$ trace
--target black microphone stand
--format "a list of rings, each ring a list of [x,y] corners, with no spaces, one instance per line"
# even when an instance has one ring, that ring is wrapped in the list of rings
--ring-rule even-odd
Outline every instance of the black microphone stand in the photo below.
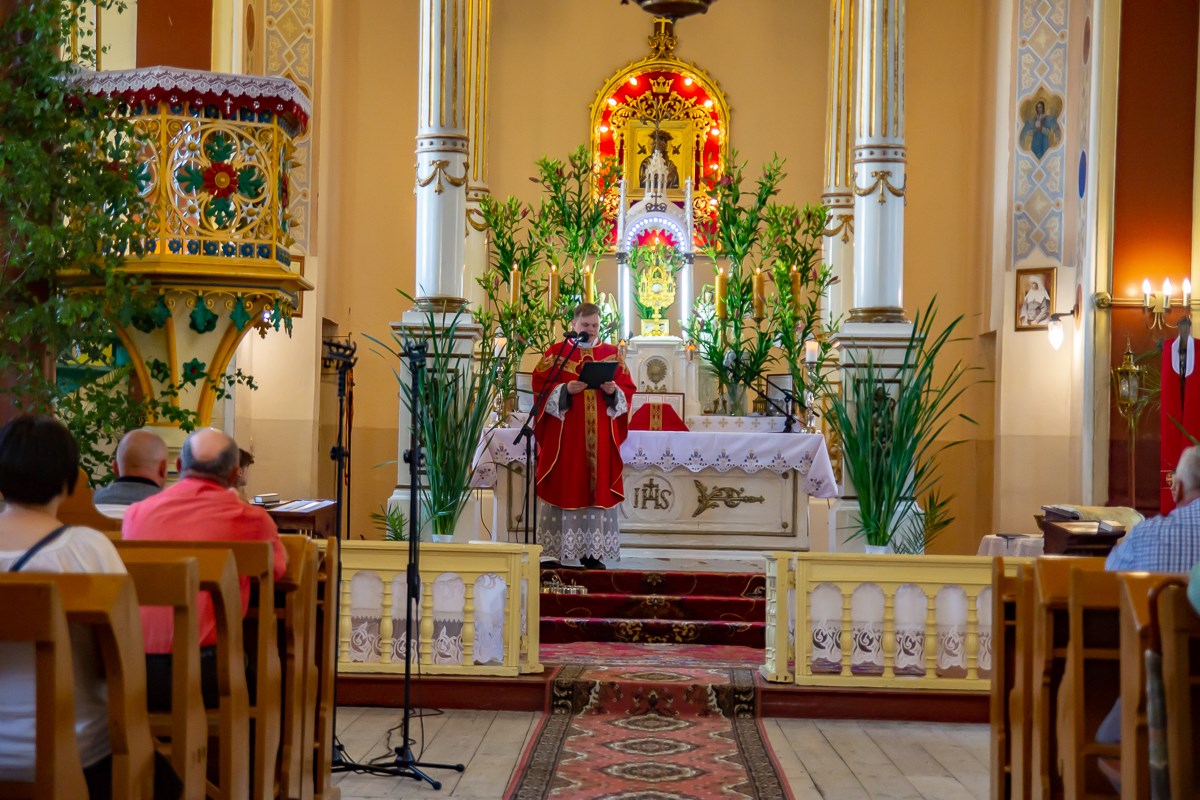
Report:
[[[418,761],[412,750],[410,728],[413,711],[411,697],[414,630],[414,614],[420,599],[419,546],[419,511],[420,475],[424,460],[420,437],[422,409],[422,396],[428,346],[426,342],[410,343],[405,344],[405,355],[409,363],[411,386],[411,410],[410,447],[402,456],[408,465],[410,484],[408,553],[405,600],[406,605],[404,695],[404,708],[402,726],[402,744],[393,748],[395,754],[390,764],[372,763],[356,765],[354,770],[371,774],[410,778],[429,783],[434,790],[441,790],[442,784],[425,773],[423,769],[446,769],[465,772],[464,764],[438,764]]]
[[[797,421],[792,411],[795,402],[795,396],[793,392],[789,390],[783,390],[785,407],[782,407],[766,393],[760,390],[751,383],[750,387],[756,394],[764,399],[766,403],[778,412],[785,415],[784,433],[794,433],[794,425]],[[764,379],[770,384],[769,378]]]
[[[536,520],[537,504],[535,481],[536,466],[533,421],[539,414],[541,407],[562,371],[578,349],[579,336],[569,332],[563,336],[572,340],[572,345],[565,357],[560,357],[557,363],[555,372],[551,375],[542,390],[535,397],[534,402],[517,436],[514,440],[514,445],[525,441],[525,475],[522,514],[525,544],[537,544],[537,524]],[[533,488],[533,508],[530,510],[530,500],[531,488]],[[531,517],[533,517],[531,542]]]

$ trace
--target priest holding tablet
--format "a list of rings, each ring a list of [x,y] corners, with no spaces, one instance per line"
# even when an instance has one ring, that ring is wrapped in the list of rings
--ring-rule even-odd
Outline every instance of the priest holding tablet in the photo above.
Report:
[[[573,336],[548,348],[533,374],[533,394],[546,400],[534,428],[539,451],[537,466],[538,528],[544,557],[566,564],[578,561],[587,569],[604,569],[604,561],[620,560],[618,505],[624,500],[620,447],[627,434],[628,409],[635,388],[628,371],[619,360],[617,346],[596,342],[600,325],[600,308],[586,301],[576,308],[571,326]]]

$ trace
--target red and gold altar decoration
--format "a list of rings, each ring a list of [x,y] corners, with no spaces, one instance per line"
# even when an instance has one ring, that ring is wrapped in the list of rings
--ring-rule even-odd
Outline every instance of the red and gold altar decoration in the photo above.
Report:
[[[143,69],[82,74],[77,82],[85,93],[111,97],[117,114],[128,117],[144,138],[143,153],[131,173],[152,214],[141,254],[128,253],[124,269],[145,281],[158,296],[149,312],[116,329],[131,354],[140,388],[146,395],[171,395],[176,406],[197,412],[202,425],[209,422],[215,400],[222,394],[222,379],[239,342],[250,330],[291,329],[291,318],[300,313],[302,293],[313,287],[302,275],[303,259],[292,252],[288,213],[289,183],[294,139],[306,130],[312,106],[308,98],[288,79],[222,74],[159,67]]]
[[[677,41],[670,18],[655,18],[653,34],[649,38],[651,53],[645,58],[621,68],[603,84],[591,108],[592,148],[595,158],[612,157],[618,161],[631,203],[641,199],[645,193],[647,164],[657,150],[668,162],[667,199],[682,204],[686,180],[693,179],[693,210],[698,222],[711,215],[711,202],[704,192],[707,182],[719,176],[728,149],[730,109],[723,94],[714,80],[696,65],[679,59],[674,53]]]

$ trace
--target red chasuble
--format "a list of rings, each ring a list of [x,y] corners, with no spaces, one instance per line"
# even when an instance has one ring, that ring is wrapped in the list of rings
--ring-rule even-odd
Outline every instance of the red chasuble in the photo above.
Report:
[[[1168,340],[1163,347],[1160,400],[1160,510],[1164,515],[1175,507],[1167,476],[1174,472],[1183,450],[1192,445],[1192,440],[1181,431],[1176,421],[1194,436],[1200,437],[1200,370],[1196,370],[1196,339],[1189,337],[1183,341],[1185,350],[1181,364],[1179,338]]]
[[[539,449],[537,468],[537,493],[539,499],[564,509],[572,510],[590,507],[611,508],[623,501],[622,462],[619,449],[627,434],[627,414],[610,419],[604,393],[599,390],[586,390],[571,397],[569,408],[562,421],[542,410],[535,425],[535,434]],[[533,373],[533,391],[537,397],[549,386],[554,387],[575,380],[582,365],[588,361],[618,361],[618,348],[609,344],[599,343],[589,348],[578,348],[551,383],[559,361],[569,353],[572,342],[562,341],[549,348]],[[628,405],[635,391],[629,372],[622,363],[614,378]]]

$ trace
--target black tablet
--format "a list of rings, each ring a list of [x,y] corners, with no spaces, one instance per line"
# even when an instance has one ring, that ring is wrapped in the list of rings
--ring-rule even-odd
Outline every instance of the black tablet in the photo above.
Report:
[[[591,361],[585,363],[579,373],[578,380],[583,381],[591,389],[599,389],[601,384],[613,380],[618,366],[618,361]]]

